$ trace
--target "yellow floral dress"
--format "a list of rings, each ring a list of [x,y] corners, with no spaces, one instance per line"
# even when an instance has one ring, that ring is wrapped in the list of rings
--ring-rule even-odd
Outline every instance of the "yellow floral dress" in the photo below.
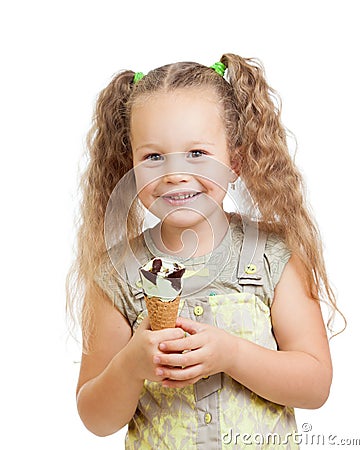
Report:
[[[126,439],[126,449],[186,450],[245,449],[299,449],[295,441],[296,425],[293,408],[273,403],[259,396],[224,373],[217,373],[190,386],[178,389],[164,388],[159,383],[146,380],[133,418],[129,424]],[[277,345],[272,330],[270,309],[274,294],[274,289],[290,256],[290,252],[278,237],[257,232],[254,227],[242,224],[238,216],[232,215],[229,230],[223,240],[213,252],[207,255],[186,260],[178,259],[186,266],[186,274],[179,312],[181,316],[213,325],[248,340],[270,349],[277,350]],[[138,268],[154,256],[166,257],[155,246],[148,230],[143,233],[143,252],[134,258],[127,258],[112,277],[107,276],[108,270],[103,266],[95,279],[99,285],[109,296],[119,310],[128,320],[134,332],[147,313],[144,299],[140,287]]]

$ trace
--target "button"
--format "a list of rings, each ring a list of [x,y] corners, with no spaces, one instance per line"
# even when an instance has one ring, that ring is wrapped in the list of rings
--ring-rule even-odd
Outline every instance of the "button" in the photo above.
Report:
[[[254,274],[257,270],[256,265],[253,264],[249,264],[245,266],[245,273],[250,274]]]
[[[210,413],[206,412],[204,418],[205,423],[207,424],[211,423],[212,419],[212,417]]]
[[[136,283],[136,287],[141,288],[142,286],[142,284],[141,280],[137,280],[139,281],[136,281],[135,285]]]
[[[202,306],[195,306],[194,309],[194,315],[196,316],[200,316],[202,315],[204,311]]]
[[[201,378],[205,380],[209,379],[209,376],[204,376]]]
[[[216,292],[212,291],[209,293],[209,296],[215,296],[218,294]]]

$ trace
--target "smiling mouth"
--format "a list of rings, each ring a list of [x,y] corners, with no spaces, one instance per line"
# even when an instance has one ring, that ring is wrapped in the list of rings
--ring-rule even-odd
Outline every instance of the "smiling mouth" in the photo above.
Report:
[[[200,195],[201,195],[201,192],[188,192],[190,193],[184,192],[186,193],[177,193],[168,195],[164,195],[161,197],[169,203],[174,204],[182,204],[192,200],[196,198]]]

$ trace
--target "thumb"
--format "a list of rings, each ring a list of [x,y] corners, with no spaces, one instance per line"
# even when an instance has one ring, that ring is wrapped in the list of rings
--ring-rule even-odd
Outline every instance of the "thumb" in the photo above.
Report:
[[[179,317],[178,316],[176,323],[176,327],[178,327],[182,329],[186,332],[192,335],[202,331],[203,327],[203,324],[199,322],[187,318]]]
[[[147,315],[141,322],[138,327],[138,330],[142,331],[147,330],[151,330],[151,328],[149,318]]]

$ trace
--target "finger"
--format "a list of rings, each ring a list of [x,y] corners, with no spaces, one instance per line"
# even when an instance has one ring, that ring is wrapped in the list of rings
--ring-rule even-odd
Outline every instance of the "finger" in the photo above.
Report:
[[[202,372],[202,365],[198,364],[187,368],[172,368],[160,367],[158,370],[158,375],[166,379],[180,381],[184,381],[196,378],[201,376]]]
[[[140,331],[146,330],[150,330],[151,329],[150,324],[149,318],[147,315],[141,322],[138,327],[139,330],[140,328]]]
[[[161,366],[178,367],[188,367],[193,366],[202,362],[203,358],[202,350],[198,349],[198,350],[186,352],[181,354],[182,353],[159,353],[153,357],[153,362]]]
[[[185,334],[181,328],[167,328],[161,330],[153,331],[153,333],[156,338],[159,342],[166,341],[170,341],[174,342],[176,340],[180,340],[185,337]]]
[[[202,346],[204,342],[203,336],[199,335],[192,335],[182,339],[176,340],[168,340],[164,341],[159,344],[159,349],[164,352],[170,352],[174,353],[192,350],[196,350]]]
[[[179,327],[185,331],[192,335],[197,333],[203,330],[205,325],[201,323],[193,320],[181,317],[178,317],[176,323],[176,327]]]

